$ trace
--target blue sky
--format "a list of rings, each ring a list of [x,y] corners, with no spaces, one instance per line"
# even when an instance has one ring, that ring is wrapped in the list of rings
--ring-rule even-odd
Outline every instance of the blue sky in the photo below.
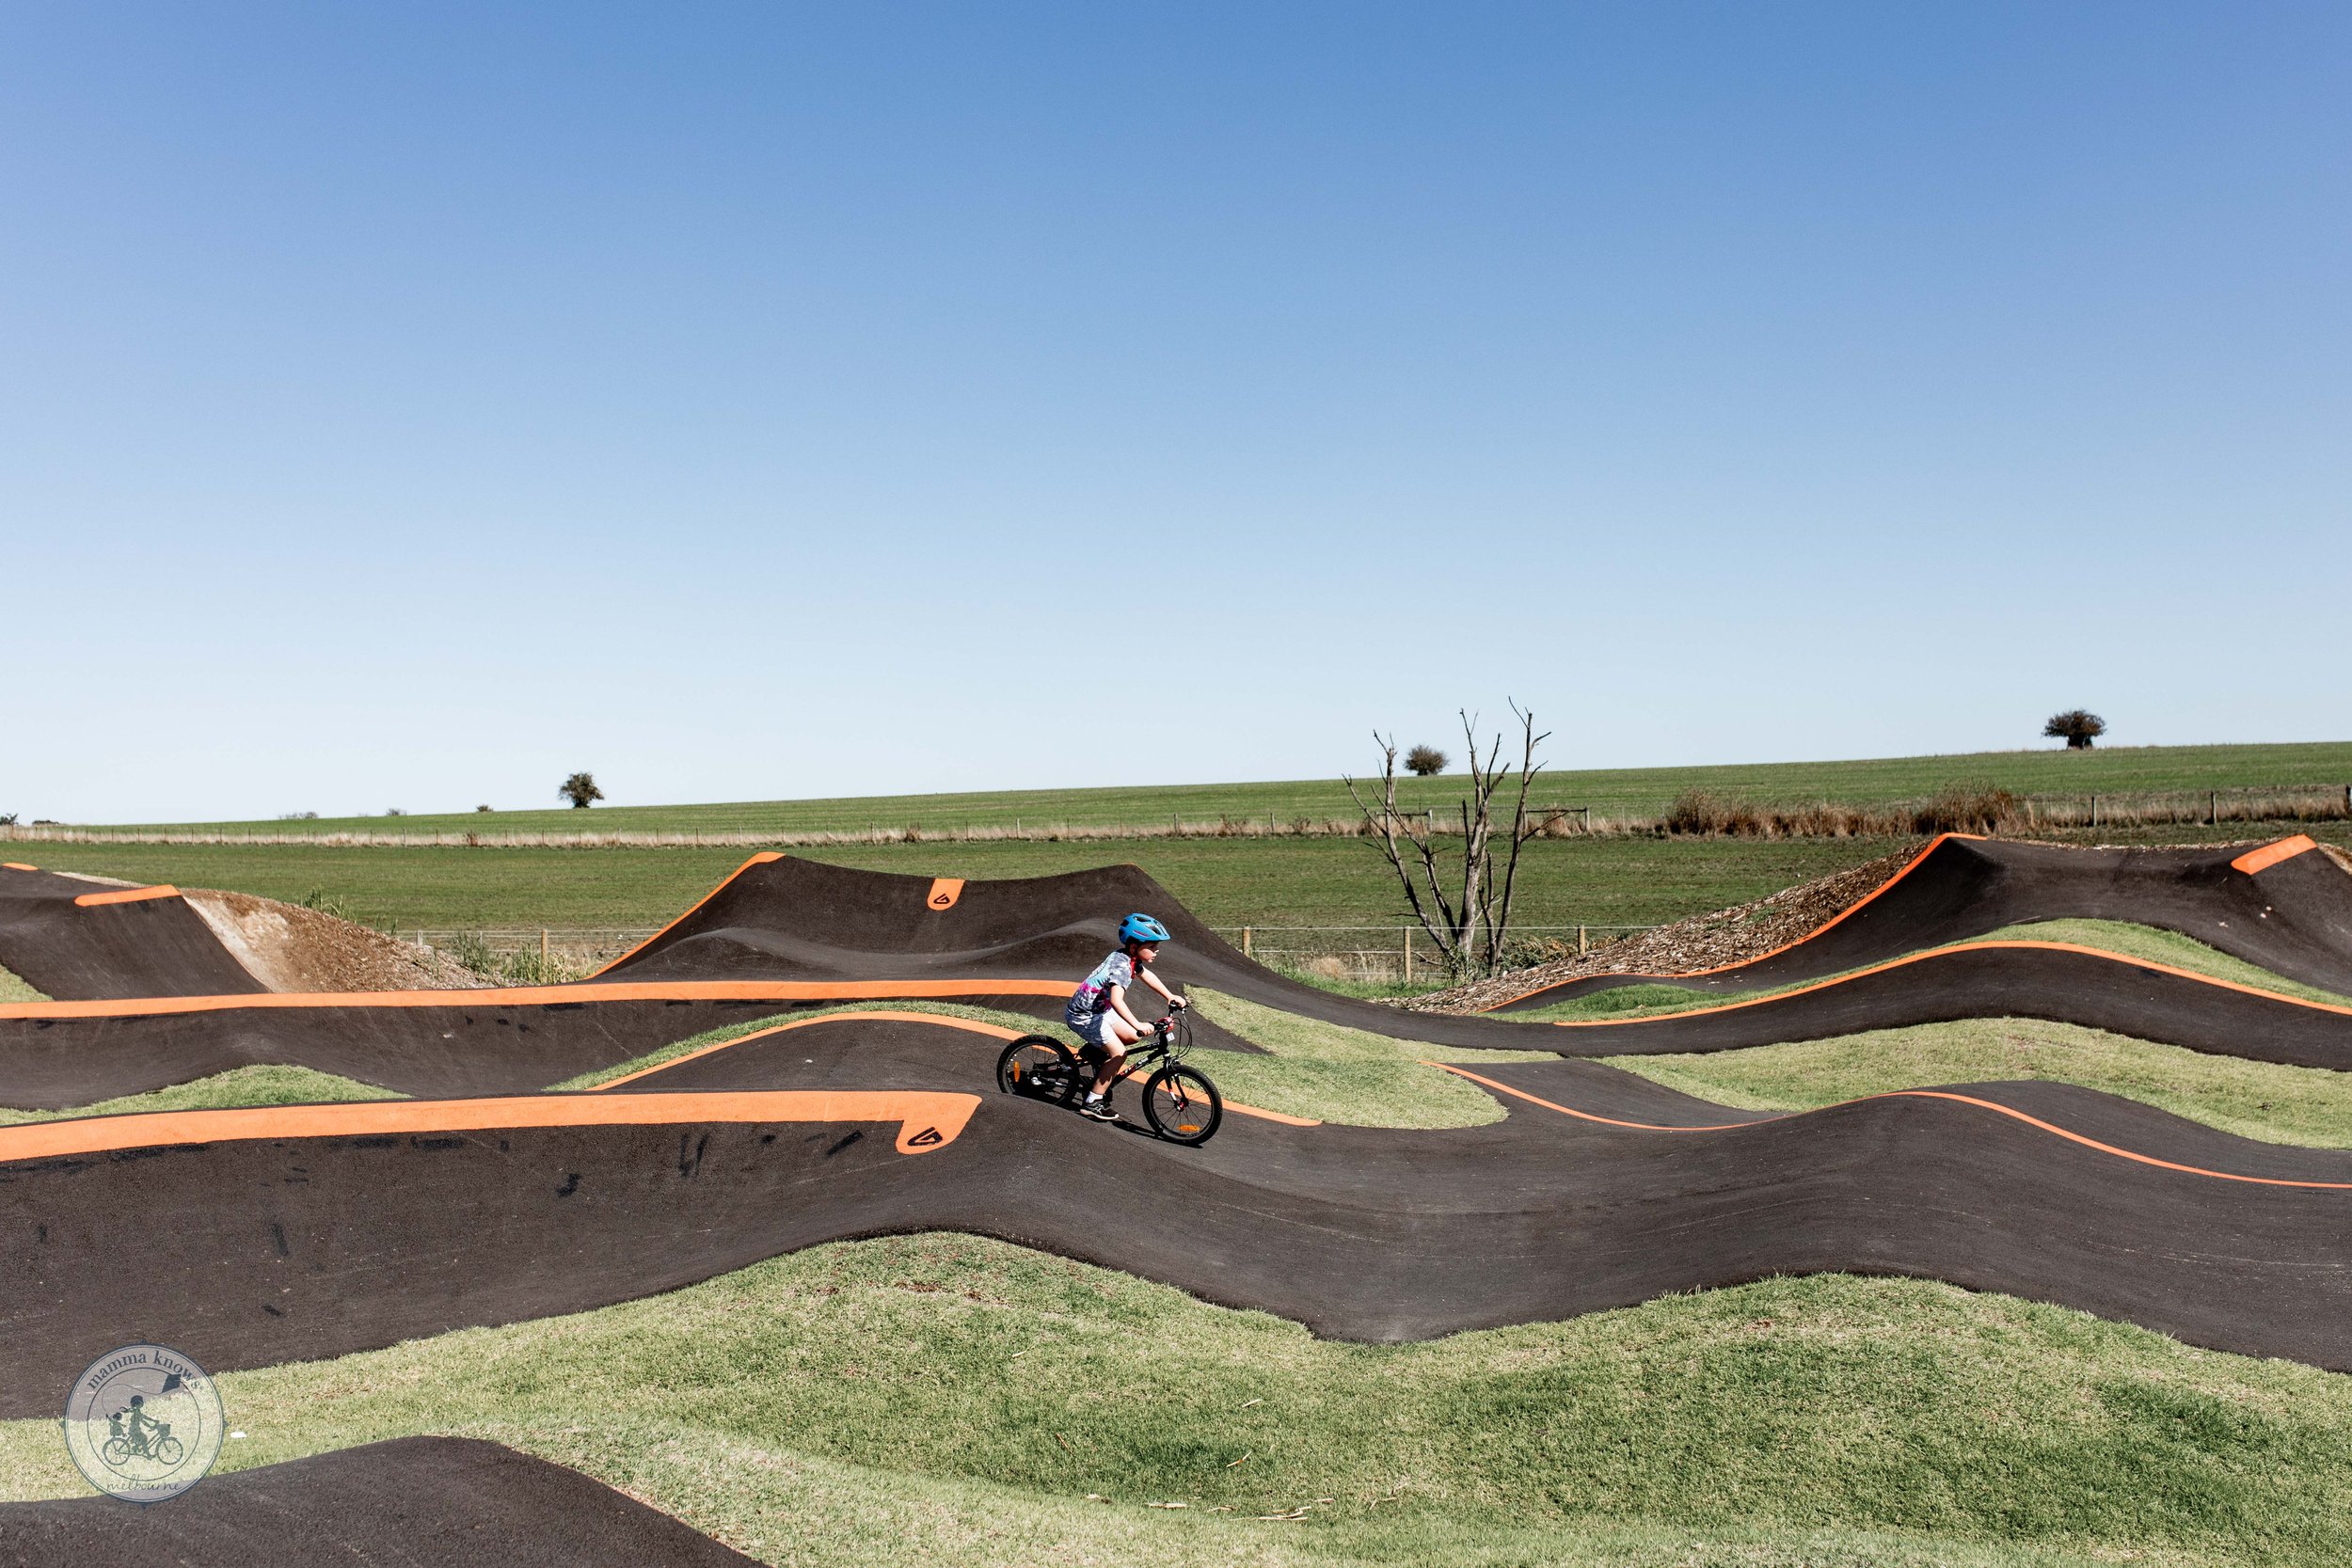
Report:
[[[2342,738],[2352,733],[2343,631],[2352,548],[2352,13],[2337,6],[696,7],[167,5],[0,10],[0,660],[9,675],[0,811],[86,820],[550,804],[565,771],[592,768],[615,803],[1328,774],[1365,764],[1370,728],[1441,738],[1456,705],[1535,705],[1563,768],[1870,755],[2031,745],[2053,708],[2093,705],[2121,743]]]

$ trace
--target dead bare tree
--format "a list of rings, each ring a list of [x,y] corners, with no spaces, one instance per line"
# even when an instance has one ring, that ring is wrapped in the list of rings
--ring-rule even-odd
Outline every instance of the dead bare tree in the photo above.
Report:
[[[1434,813],[1406,813],[1396,802],[1398,750],[1392,736],[1373,735],[1384,756],[1378,803],[1367,803],[1353,776],[1343,782],[1399,881],[1414,916],[1438,947],[1443,963],[1456,976],[1490,974],[1503,958],[1521,847],[1540,827],[1527,818],[1526,802],[1533,777],[1540,768],[1534,751],[1549,735],[1535,733],[1533,710],[1521,711],[1513,701],[1512,711],[1522,722],[1522,757],[1516,770],[1518,792],[1507,831],[1510,848],[1499,880],[1495,872],[1493,798],[1514,770],[1498,767],[1502,736],[1497,732],[1483,756],[1476,737],[1477,715],[1461,711],[1469,759],[1470,791],[1457,803],[1462,840],[1459,875],[1438,851]]]

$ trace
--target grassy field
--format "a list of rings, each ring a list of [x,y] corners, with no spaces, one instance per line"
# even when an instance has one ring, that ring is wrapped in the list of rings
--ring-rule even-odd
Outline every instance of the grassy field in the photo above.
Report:
[[[1541,803],[1589,807],[1604,815],[1658,814],[1686,790],[1698,789],[1768,805],[1826,801],[1861,805],[1923,799],[1950,788],[1999,787],[2023,795],[2329,785],[2352,784],[2352,743],[2100,748],[2082,753],[2051,747],[2008,752],[1839,761],[1607,770],[1546,770],[1531,797]],[[1178,816],[1188,821],[1351,817],[1354,814],[1345,788],[1337,779],[673,805],[477,812],[469,809],[405,816],[399,826],[420,832],[577,831],[591,820],[600,829],[654,832],[811,832],[916,826],[934,831],[1051,823],[1079,825],[1157,823]],[[246,832],[383,829],[384,816],[283,822],[265,820],[168,825]],[[1401,796],[1408,805],[1452,805],[1465,783],[1459,774],[1405,781]]]
[[[2249,1139],[2319,1147],[2352,1148],[2352,1074],[2217,1056],[2065,1023],[2013,1018],[1952,1022],[1725,1052],[1605,1058],[1608,1065],[1714,1101],[1750,1109],[1804,1110],[1899,1088],[2019,1080],[2046,1080],[2078,1085],[2137,1101]]]
[[[261,846],[40,846],[32,857],[46,868],[94,872],[137,881],[228,889],[296,902],[316,892],[368,924],[411,930],[528,927],[649,928],[666,923],[743,863],[740,849],[345,848]],[[1041,876],[1127,861],[1141,866],[1212,926],[1383,923],[1404,919],[1401,896],[1373,845],[1345,839],[1134,840],[1114,845],[1017,842],[901,845],[827,849],[814,859],[906,874],[989,878]],[[1651,925],[1743,901],[1886,854],[1902,841],[1597,838],[1534,841],[1523,861],[1518,917],[1523,925]]]
[[[2058,1308],[1929,1283],[1817,1275],[1664,1299],[1638,1308],[1402,1346],[1328,1343],[1269,1315],[1212,1307],[1164,1287],[992,1242],[936,1234],[820,1246],[675,1293],[562,1319],[452,1334],[338,1360],[223,1375],[234,1468],[424,1431],[486,1436],[580,1468],[772,1563],[1103,1562],[1316,1564],[1356,1561],[1683,1568],[1884,1568],[1896,1564],[2337,1565],[2352,1504],[2352,1380],[2289,1364],[2193,1351],[2154,1334]],[[15,1497],[81,1493],[49,1419],[0,1424],[0,1485]]]

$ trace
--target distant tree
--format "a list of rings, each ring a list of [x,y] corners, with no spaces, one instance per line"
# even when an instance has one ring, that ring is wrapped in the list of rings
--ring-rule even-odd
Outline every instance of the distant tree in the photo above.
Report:
[[[2106,733],[2106,725],[2102,718],[2084,709],[2076,708],[2053,715],[2047,721],[2042,734],[2045,737],[2063,738],[2070,749],[2091,750],[2095,738]]]
[[[595,801],[605,798],[590,772],[580,771],[570,775],[559,788],[559,795],[569,801],[572,807],[585,810]]]
[[[18,813],[8,813],[0,815],[0,826],[15,826],[18,821]]]
[[[407,815],[402,807],[388,808],[385,814],[388,817],[399,817]]]
[[[478,813],[490,813],[493,809],[489,804],[480,804],[475,808]]]
[[[1442,773],[1451,761],[1446,753],[1431,746],[1418,745],[1407,752],[1405,760],[1406,769],[1417,776],[1427,777]]]

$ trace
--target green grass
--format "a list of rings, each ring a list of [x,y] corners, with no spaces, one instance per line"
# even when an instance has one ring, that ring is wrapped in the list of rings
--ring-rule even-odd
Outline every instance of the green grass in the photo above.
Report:
[[[42,845],[26,848],[46,866],[189,887],[226,888],[297,903],[313,892],[378,928],[656,927],[672,919],[742,863],[746,850],[340,848],[311,847]],[[1141,866],[1211,926],[1393,924],[1408,919],[1391,875],[1369,842],[1339,839],[1190,839],[1066,844],[1009,842],[828,847],[811,859],[905,874],[977,879],[1032,877],[1128,862]],[[1522,868],[1516,915],[1522,925],[1651,925],[1749,900],[1893,851],[1903,840],[1866,839],[1769,842],[1595,838],[1531,843]],[[1358,943],[1392,949],[1395,934],[1368,933]]]
[[[1606,1064],[1716,1102],[1750,1109],[1802,1110],[1907,1087],[2020,1080],[2061,1081],[2129,1098],[2239,1136],[2273,1143],[2352,1148],[2352,1074],[2219,1056],[2061,1022],[2008,1018],[1954,1022],[1716,1053],[1608,1057]]]
[[[1772,805],[1826,801],[1862,805],[1921,799],[1953,787],[2000,787],[2021,794],[2342,785],[2352,781],[2352,741],[2300,744],[2103,748],[2081,753],[2056,748],[1899,758],[1630,769],[1546,771],[1530,798],[1545,803],[1589,806],[1603,814],[1656,814],[1692,788]],[[1079,825],[1158,823],[1177,815],[1187,820],[1353,817],[1344,784],[1335,779],[996,792],[683,805],[608,806],[581,812],[561,807],[482,814],[466,809],[398,818],[400,831],[425,832],[481,831],[817,832],[918,825],[930,830],[1057,823]],[[288,823],[272,820],[172,825],[236,832],[382,831],[387,818],[369,816]],[[1452,806],[1466,782],[1458,775],[1400,781],[1400,797],[1409,806]]]
[[[1329,1343],[1275,1317],[1209,1307],[1172,1290],[993,1242],[930,1234],[817,1247],[668,1295],[574,1316],[456,1333],[336,1360],[226,1374],[218,1381],[237,1428],[223,1465],[240,1468],[418,1432],[486,1436],[581,1469],[769,1561],[810,1564],[1101,1562],[1750,1565],[2036,1564],[2338,1565],[2352,1508],[2352,1380],[2291,1364],[2208,1353],[2081,1313],[1924,1282],[1816,1275],[1663,1299],[1637,1308],[1402,1346]],[[0,1489],[14,1497],[82,1494],[49,1418],[0,1424]]]
[[[8,970],[0,967],[0,1004],[37,1002],[43,1002],[51,999]]]
[[[119,1098],[62,1111],[26,1111],[0,1106],[0,1126],[76,1117],[157,1112],[348,1101],[406,1098],[393,1091],[297,1066],[256,1064],[146,1093]]]
[[[925,999],[862,1002],[818,1009],[806,1009],[728,1024],[679,1040],[619,1064],[583,1073],[550,1086],[548,1092],[583,1091],[653,1068],[723,1042],[742,1037],[785,1023],[877,1011],[917,1012],[977,1021],[1024,1033],[1047,1032],[1043,1021],[1029,1015],[955,1003]],[[992,1061],[1001,1045],[973,1036],[973,1052],[986,1052]],[[1065,1032],[1057,1029],[1050,1032],[1062,1038]]]
[[[1263,1109],[1338,1124],[1402,1128],[1436,1128],[1478,1125],[1502,1119],[1502,1108],[1485,1092],[1423,1062],[1435,1058],[1469,1062],[1552,1058],[1550,1052],[1498,1052],[1417,1045],[1290,1015],[1197,987],[1191,993],[1203,1015],[1272,1053],[1264,1056],[1202,1047],[1190,1057],[1232,1099]],[[860,1003],[729,1024],[552,1086],[557,1091],[588,1090],[723,1041],[739,1038],[782,1022],[876,1011],[912,1011],[974,1020],[1024,1033],[1040,1032],[1068,1042],[1067,1033],[1032,1016],[958,1004],[924,1000]],[[993,1060],[999,1045],[976,1038],[970,1048]]]
[[[1203,1016],[1269,1053],[1266,1056],[1201,1049],[1192,1058],[1228,1096],[1254,1106],[1333,1123],[1385,1128],[1440,1128],[1480,1125],[1503,1119],[1503,1109],[1491,1096],[1468,1082],[1425,1063],[1436,1059],[1470,1063],[1556,1058],[1551,1052],[1482,1050],[1406,1042],[1272,1008],[1197,986],[1188,992]]]
[[[2132,923],[2105,920],[2073,919],[2024,924],[2009,927],[1972,941],[2037,941],[2084,945],[2168,965],[2240,985],[2334,1006],[2352,1006],[2352,997],[2294,981],[2176,932]]]

